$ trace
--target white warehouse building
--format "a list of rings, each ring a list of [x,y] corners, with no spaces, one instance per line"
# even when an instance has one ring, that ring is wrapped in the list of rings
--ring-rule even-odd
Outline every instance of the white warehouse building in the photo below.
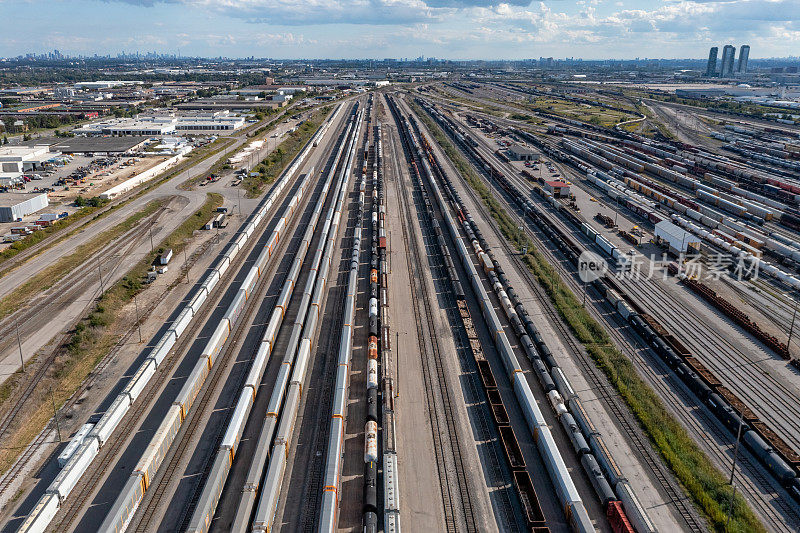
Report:
[[[125,135],[166,136],[180,134],[210,134],[237,130],[245,125],[245,118],[237,115],[231,115],[227,109],[223,111],[177,116],[173,112],[167,113],[140,114],[134,119],[111,119],[93,123],[74,130],[75,134],[120,136]]]
[[[38,194],[34,195],[18,193],[11,193],[0,196],[0,222],[13,222],[22,219],[23,217],[43,209],[49,205],[49,200],[46,193]]]
[[[46,162],[61,154],[57,152],[50,152],[48,145],[38,145],[36,146],[11,146],[0,147],[0,178],[18,178],[25,172],[36,170],[40,169]]]

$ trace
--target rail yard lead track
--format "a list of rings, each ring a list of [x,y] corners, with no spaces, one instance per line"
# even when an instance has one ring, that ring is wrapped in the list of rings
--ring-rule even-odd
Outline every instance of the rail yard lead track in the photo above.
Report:
[[[431,308],[433,304],[424,281],[420,282],[425,271],[420,259],[423,255],[427,257],[414,232],[403,231],[403,237],[410,276],[411,288],[410,292],[414,309],[415,323],[421,351],[427,404],[430,417],[445,515],[445,524],[448,531],[461,531],[464,527],[468,531],[479,531],[479,525],[476,518],[466,477],[460,443],[453,411],[451,394],[442,366],[442,357]],[[405,193],[402,197],[405,229],[413,217]],[[418,184],[413,184],[414,191],[419,194]]]

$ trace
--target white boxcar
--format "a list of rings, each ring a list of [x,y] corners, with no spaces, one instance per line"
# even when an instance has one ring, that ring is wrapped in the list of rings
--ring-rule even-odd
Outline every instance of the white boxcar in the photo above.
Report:
[[[46,492],[57,494],[62,503],[71,492],[86,471],[97,454],[98,450],[97,440],[93,439],[86,439],[79,447],[73,456],[53,481]]]
[[[147,358],[138,369],[136,373],[131,379],[127,386],[123,389],[123,393],[129,395],[131,404],[135,401],[147,385],[154,374],[156,369],[155,363],[152,358]]]
[[[181,412],[179,406],[173,405],[168,411],[163,420],[138,463],[134,469],[134,473],[142,473],[145,490],[150,484],[153,477],[156,473],[169,449],[181,425]]]
[[[209,368],[208,359],[205,357],[201,357],[196,364],[174,402],[180,408],[182,417],[185,418],[191,406],[199,391],[202,387],[210,369]]]
[[[69,460],[74,454],[82,443],[85,437],[89,435],[95,425],[92,423],[87,423],[82,425],[72,438],[69,443],[58,457],[57,460],[59,466],[63,468]]]
[[[266,532],[270,531],[277,506],[283,474],[286,467],[286,456],[285,445],[280,444],[275,446],[270,462],[263,488],[252,526],[252,531],[262,531]]]
[[[523,373],[518,372],[513,375],[515,392],[529,427],[534,437],[534,441],[538,439],[538,429],[547,425],[542,413],[533,395],[529,385]]]
[[[247,387],[241,392],[232,416],[229,421],[228,425],[221,444],[221,448],[229,448],[232,457],[234,456],[245,425],[253,400],[252,388]]]
[[[180,337],[193,318],[193,311],[191,307],[187,306],[183,310],[174,321],[171,329],[174,330],[176,337]]]
[[[144,495],[144,489],[141,475],[131,475],[113,505],[98,531],[106,532],[121,533],[127,528],[129,522],[141,501]]]
[[[170,350],[174,345],[176,341],[175,330],[168,330],[162,337],[154,348],[152,354],[153,359],[155,360],[157,365],[161,364]]]
[[[19,533],[44,533],[59,509],[59,500],[57,494],[46,493],[39,500],[34,508],[19,528]]]
[[[120,394],[114,401],[98,422],[90,435],[95,437],[101,447],[107,440],[116,428],[119,423],[126,413],[130,406],[130,400],[127,394]]]

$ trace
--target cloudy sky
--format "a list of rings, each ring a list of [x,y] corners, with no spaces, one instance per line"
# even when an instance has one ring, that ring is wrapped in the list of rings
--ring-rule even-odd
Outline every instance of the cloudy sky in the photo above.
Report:
[[[35,0],[0,0],[0,20],[5,21],[0,38],[0,57],[56,49],[73,54],[153,51],[205,56],[300,58],[369,58],[430,56],[457,59],[514,59],[546,57],[579,57],[589,59],[649,57],[654,58],[704,58],[710,45],[751,44],[751,58],[796,56],[800,50],[800,0],[599,0],[497,1],[493,0]]]

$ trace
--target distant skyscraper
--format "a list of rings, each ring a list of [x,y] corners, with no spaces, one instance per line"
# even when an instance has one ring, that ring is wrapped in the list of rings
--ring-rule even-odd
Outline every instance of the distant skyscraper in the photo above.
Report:
[[[740,53],[738,62],[737,71],[739,73],[746,73],[747,71],[750,47],[749,45],[743,45],[740,49]]]
[[[712,77],[716,75],[716,67],[718,52],[718,47],[714,46],[716,47],[711,47],[709,54],[707,65],[706,74],[707,77]]]
[[[720,72],[720,76],[724,78],[730,77],[733,75],[734,71],[735,47],[731,45],[724,45]]]

